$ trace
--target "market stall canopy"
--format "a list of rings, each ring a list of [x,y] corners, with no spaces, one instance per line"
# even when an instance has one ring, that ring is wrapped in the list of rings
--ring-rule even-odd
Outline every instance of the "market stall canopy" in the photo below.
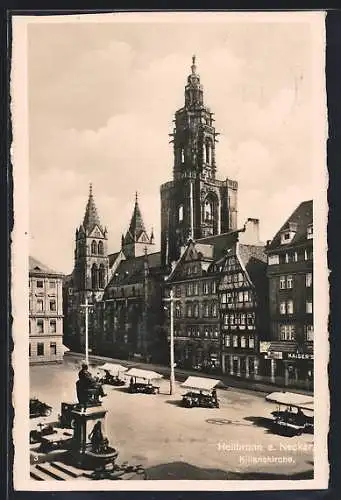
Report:
[[[124,372],[128,370],[129,369],[119,364],[109,363],[105,363],[104,365],[100,366],[97,367],[98,370],[103,370],[108,371],[112,374],[117,374],[121,372]]]
[[[186,379],[186,381],[180,386],[187,388],[195,389],[200,390],[206,390],[210,391],[211,390],[218,385],[221,381],[208,378],[191,376]]]
[[[314,410],[314,400],[313,396],[309,396],[301,394],[298,394],[290,392],[274,392],[266,396],[266,400],[272,402],[289,406],[293,406],[299,408],[312,411]]]
[[[163,378],[163,375],[153,371],[144,370],[135,368],[131,368],[130,370],[125,373],[126,376],[140,378],[140,379],[151,380],[159,379]]]

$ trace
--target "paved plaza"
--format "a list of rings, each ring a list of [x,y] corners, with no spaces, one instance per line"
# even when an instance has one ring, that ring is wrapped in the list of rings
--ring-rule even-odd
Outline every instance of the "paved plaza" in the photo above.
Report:
[[[184,408],[180,406],[181,395],[186,391],[177,382],[174,396],[169,396],[169,380],[161,380],[159,395],[130,394],[123,388],[104,386],[107,396],[103,400],[103,405],[108,411],[105,431],[111,444],[119,450],[120,460],[135,464],[141,464],[147,470],[149,479],[286,479],[312,478],[313,470],[313,436],[309,434],[293,437],[285,437],[273,434],[268,428],[271,412],[276,409],[274,405],[265,401],[264,394],[238,389],[218,390],[220,409]],[[61,401],[71,402],[76,401],[75,385],[79,366],[72,362],[65,362],[60,365],[30,366],[31,396],[35,396],[52,406],[56,416],[60,411]]]

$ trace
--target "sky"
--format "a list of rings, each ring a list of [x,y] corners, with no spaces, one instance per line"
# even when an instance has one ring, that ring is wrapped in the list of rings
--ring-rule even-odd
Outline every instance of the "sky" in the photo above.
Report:
[[[313,82],[311,28],[310,23],[208,23],[199,23],[83,23],[29,24],[28,29],[28,79],[30,202],[30,254],[47,265],[65,273],[72,272],[76,229],[82,222],[91,181],[96,204],[102,224],[108,228],[109,252],[119,251],[122,232],[126,233],[132,213],[136,190],[147,231],[153,227],[158,248],[160,237],[160,185],[172,179],[173,150],[169,140],[175,111],[184,105],[184,88],[190,69],[192,54],[196,55],[197,70],[204,88],[204,101],[215,114],[216,130],[221,134],[216,148],[217,178],[237,180],[239,184],[238,207],[238,225],[242,226],[248,217],[260,218],[260,234],[263,241],[270,240],[299,203],[313,197],[312,184],[313,142],[312,119]]]

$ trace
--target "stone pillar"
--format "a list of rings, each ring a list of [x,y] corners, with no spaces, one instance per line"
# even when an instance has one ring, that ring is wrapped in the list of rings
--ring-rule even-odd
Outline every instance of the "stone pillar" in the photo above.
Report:
[[[233,365],[233,355],[230,355],[230,375],[233,375],[234,374]]]
[[[271,382],[274,382],[275,380],[276,365],[276,361],[275,359],[271,359]]]
[[[237,372],[237,376],[239,376],[240,378],[241,374],[241,358],[242,357],[238,356]]]
[[[250,374],[249,367],[249,356],[246,356],[246,371],[245,375],[246,373],[246,378],[249,378]]]
[[[256,380],[259,376],[259,359],[260,358],[256,357],[254,359],[254,377]]]

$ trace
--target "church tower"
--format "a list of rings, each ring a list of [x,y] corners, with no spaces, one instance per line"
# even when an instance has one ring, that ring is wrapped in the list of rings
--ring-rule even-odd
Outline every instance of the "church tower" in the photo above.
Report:
[[[84,217],[83,222],[76,231],[75,264],[74,273],[75,289],[81,292],[94,292],[97,296],[102,293],[107,284],[109,263],[108,257],[107,240],[107,229],[101,225],[94,199],[92,189],[92,185],[90,184],[89,195]]]
[[[171,141],[174,147],[173,180],[162,185],[160,189],[161,193],[161,255],[163,266],[179,258],[181,248],[190,238],[196,240],[204,237],[217,235],[237,228],[237,196],[238,186],[237,182],[228,179],[221,181],[216,179],[216,166],[215,151],[218,134],[215,129],[214,122],[214,115],[204,103],[203,87],[196,66],[195,56],[193,56],[191,70],[185,89],[185,105],[175,113],[174,128]]]
[[[130,224],[125,236],[122,235],[121,247],[126,258],[136,257],[144,255],[146,251],[150,254],[154,248],[154,240],[153,229],[150,235],[147,234],[138,202],[138,196],[136,192],[135,199],[135,204]]]

